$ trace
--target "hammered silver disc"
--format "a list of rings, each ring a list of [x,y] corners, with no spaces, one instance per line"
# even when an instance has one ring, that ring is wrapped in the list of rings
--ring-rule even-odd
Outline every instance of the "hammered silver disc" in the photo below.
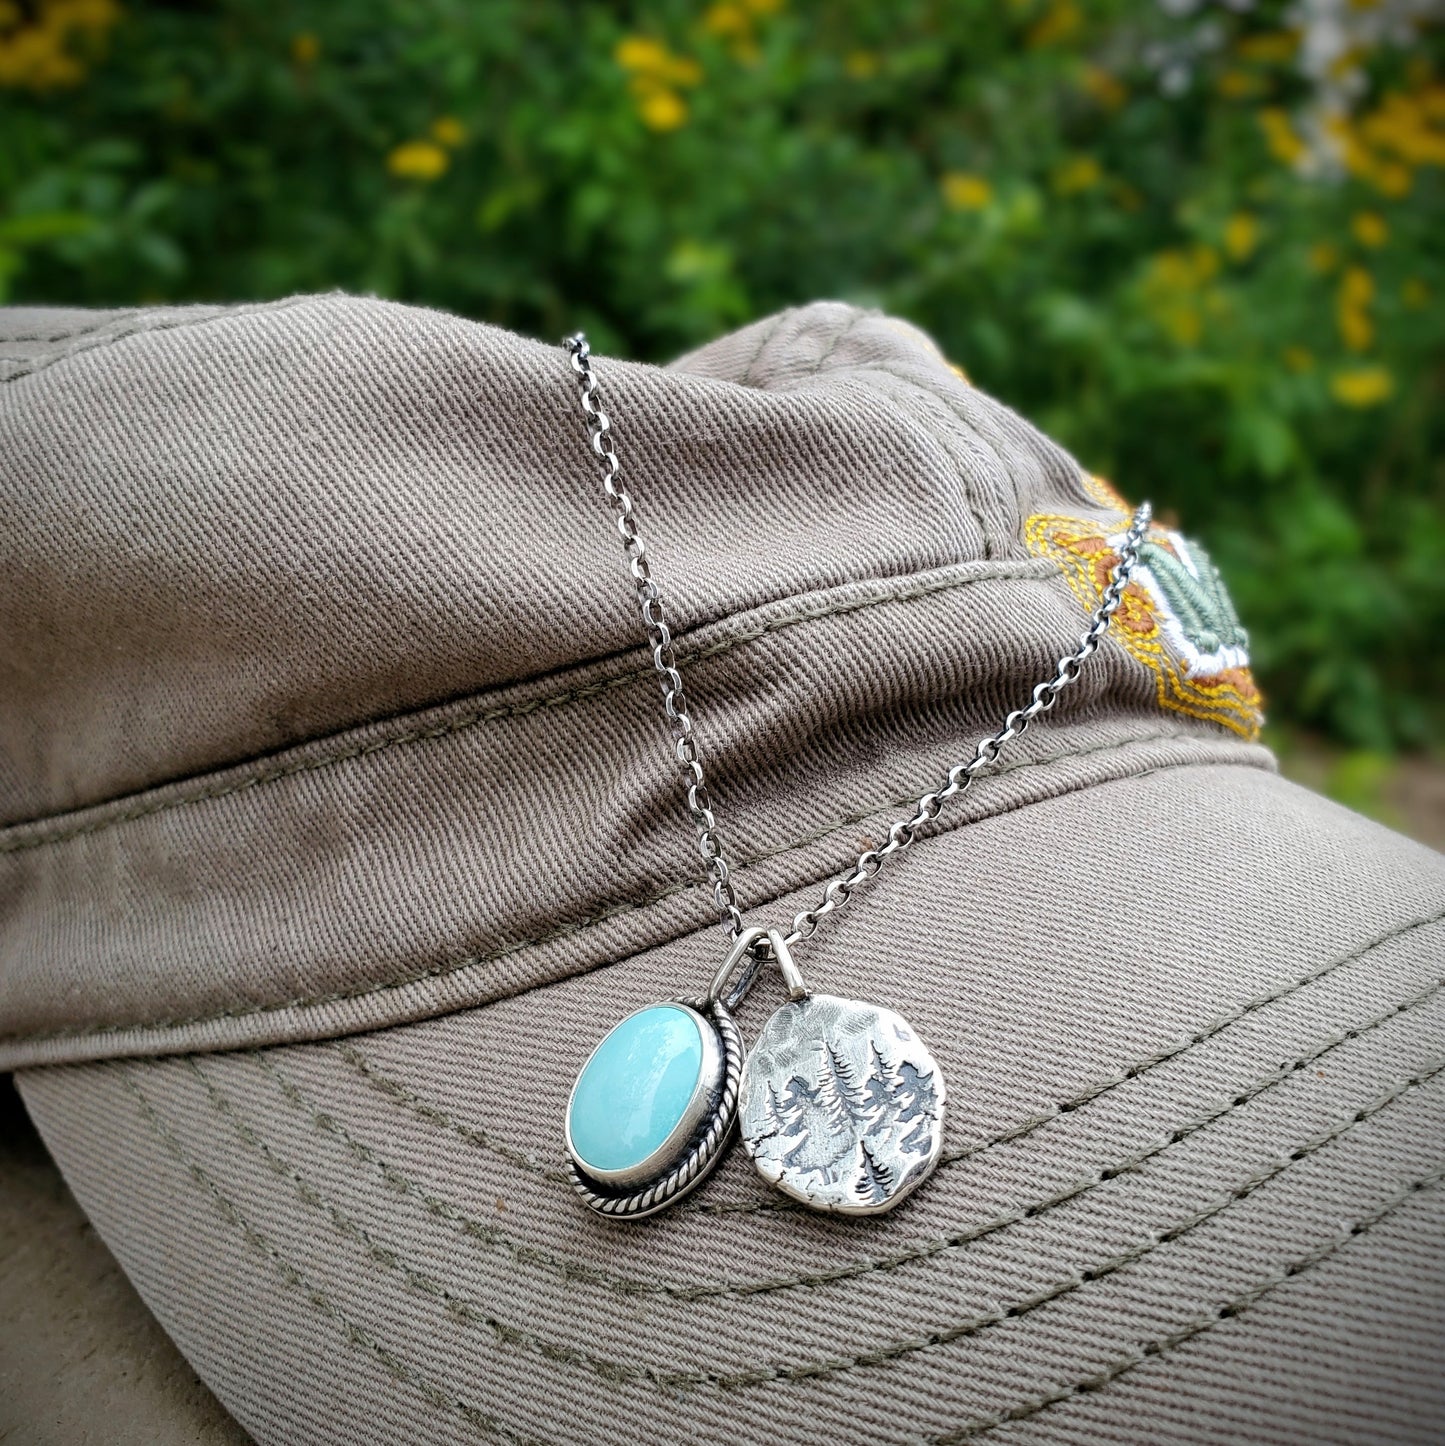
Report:
[[[743,1145],[765,1180],[814,1209],[847,1214],[873,1214],[889,1210],[931,1174],[941,1151],[946,1086],[937,1064],[908,1022],[892,1010],[835,996],[813,995],[782,1005],[765,1026],[744,1063],[739,1096],[739,1122]]]

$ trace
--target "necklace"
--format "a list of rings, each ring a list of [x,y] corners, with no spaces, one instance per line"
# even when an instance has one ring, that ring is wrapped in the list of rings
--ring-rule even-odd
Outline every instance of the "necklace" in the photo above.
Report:
[[[577,1076],[566,1111],[565,1136],[572,1184],[588,1207],[613,1218],[636,1219],[656,1213],[697,1187],[719,1160],[735,1128],[763,1179],[809,1207],[842,1214],[875,1214],[890,1209],[932,1174],[941,1150],[946,1088],[940,1068],[911,1025],[892,1009],[809,990],[790,952],[900,852],[1074,681],[1100,644],[1135,567],[1152,512],[1147,501],[1136,510],[1090,626],[1052,674],[932,792],[923,793],[912,816],[892,823],[885,844],[862,852],[851,869],[827,884],[817,905],[796,914],[790,930],[745,924],[721,844],[665,610],[621,470],[583,333],[565,340],[605,493],[613,508],[663,697],[663,708],[715,905],[731,944],[705,995],[650,1005],[622,1019],[599,1044]],[[778,968],[787,994],[746,1055],[733,1016],[763,966]]]

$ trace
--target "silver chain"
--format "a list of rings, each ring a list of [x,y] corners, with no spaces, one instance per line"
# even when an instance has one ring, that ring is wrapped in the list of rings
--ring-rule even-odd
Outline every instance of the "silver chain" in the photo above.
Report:
[[[632,501],[618,477],[621,465],[612,440],[609,420],[602,406],[585,336],[580,332],[565,342],[580,383],[581,406],[587,417],[592,449],[600,461],[603,490],[613,507],[655,666],[661,683],[664,711],[673,736],[674,756],[682,774],[688,809],[695,827],[716,906],[732,938],[736,938],[744,924],[716,826],[685,693],[659,588],[653,579],[644,544],[640,536]]]
[[[736,940],[743,928],[743,918],[723,853],[659,589],[652,576],[631,499],[618,480],[621,465],[611,437],[610,422],[602,406],[585,335],[579,332],[564,340],[580,382],[580,396],[594,453],[600,458],[603,489],[612,503],[663,695],[665,714],[672,731],[676,759],[682,773],[688,805],[722,924]],[[912,816],[892,823],[885,844],[862,852],[851,869],[828,883],[817,906],[797,913],[785,942],[789,947],[813,936],[824,918],[847,904],[855,891],[878,874],[886,861],[912,844],[925,826],[937,818],[946,803],[965,790],[979,773],[993,764],[1004,747],[1027,730],[1035,719],[1052,709],[1061,691],[1075,682],[1104,637],[1138,561],[1140,548],[1153,512],[1146,501],[1136,509],[1101,599],[1074,651],[1060,659],[1052,676],[1034,687],[1029,704],[1010,712],[996,732],[977,743],[972,758],[951,768],[942,787],[919,797]]]

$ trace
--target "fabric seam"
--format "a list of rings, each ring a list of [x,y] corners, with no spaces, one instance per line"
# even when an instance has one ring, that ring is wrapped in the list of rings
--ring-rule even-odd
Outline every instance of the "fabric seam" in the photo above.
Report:
[[[43,827],[72,813],[117,805],[126,795],[62,813],[20,821],[0,829],[0,856],[56,845],[180,807],[227,796],[253,786],[324,768],[394,746],[457,734],[486,722],[577,701],[650,675],[647,667],[639,667],[599,684],[586,685],[551,698],[512,705],[431,729],[419,729],[313,760],[298,761],[279,769],[261,769],[247,778],[118,813],[92,823],[46,833]],[[975,582],[995,579],[1054,582],[1054,575],[1035,576],[1030,559],[999,565],[993,573],[971,577],[947,579],[781,618],[678,659],[685,666],[789,626],[889,602],[908,602]],[[277,312],[317,300],[346,297],[345,293],[307,294],[249,308],[229,308],[210,316],[138,325],[41,361],[35,366],[0,378],[0,383],[15,380],[55,363],[143,334],[207,324],[239,316]],[[831,368],[830,373],[872,372],[886,376],[936,409],[946,421],[971,429],[973,424],[936,387],[928,386],[879,362]],[[966,504],[982,539],[986,562],[994,561],[994,543],[975,499],[967,473],[941,428],[924,423],[920,429],[945,452],[964,488]],[[858,310],[838,332],[811,372],[818,375],[841,341],[865,321],[887,318],[879,311]],[[740,384],[750,387],[752,370],[784,322],[794,311],[781,314],[764,337]],[[7,831],[40,828],[41,837],[9,840],[2,837]],[[1005,455],[993,453],[1017,494],[1018,482]],[[511,689],[536,679],[522,679],[503,685]],[[159,787],[184,787],[186,780],[174,780]],[[303,748],[319,740],[303,740],[287,749]]]
[[[609,678],[570,687],[559,692],[468,712],[441,724],[410,729],[324,754],[268,768],[263,766],[241,778],[150,801],[71,828],[46,828],[78,812],[118,808],[128,795],[66,812],[12,824],[0,833],[35,829],[41,832],[35,838],[0,839],[0,855],[16,854],[64,843],[154,815],[230,796],[246,789],[333,766],[395,747],[453,736],[501,719],[567,706],[653,676],[651,663],[634,666]],[[884,593],[837,600],[825,606],[785,613],[678,656],[680,666],[689,666],[732,651],[789,628],[892,603],[907,603],[980,583],[1004,581],[1036,582],[1050,588],[1063,579],[1053,563],[1048,572],[1039,572],[1034,560],[1003,565],[987,573],[927,580]],[[127,797],[141,798],[164,789],[188,787],[184,778]],[[540,680],[533,678],[506,684],[492,693],[520,688]],[[324,737],[292,745],[288,752],[322,743]],[[378,725],[360,724],[333,738]],[[232,764],[225,772],[247,767],[247,763]],[[709,626],[726,625],[727,618]]]
[[[128,1072],[120,1073],[121,1086],[134,1099],[149,1130],[193,1184],[210,1196],[224,1221],[239,1233],[247,1245],[273,1262],[287,1288],[297,1290],[312,1311],[338,1325],[347,1344],[367,1349],[382,1365],[390,1376],[408,1383],[433,1409],[454,1408],[467,1424],[494,1440],[498,1435],[511,1442],[533,1441],[506,1430],[493,1415],[456,1398],[396,1355],[351,1320],[254,1226],[198,1163],[188,1157],[178,1139]]]
[[[530,938],[513,941],[487,953],[445,961],[399,979],[289,1000],[235,1007],[186,1018],[151,1020],[0,1035],[0,1046],[41,1043],[50,1040],[97,1038],[130,1031],[175,1030],[214,1022],[346,1002],[390,992],[494,962],[516,953],[578,934],[620,915],[637,912],[684,893],[706,888],[705,880],[687,879],[640,898],[617,901],[589,915]],[[994,778],[1108,752],[1121,752],[1133,744],[1170,740],[1197,740],[1200,736],[1191,730],[1159,730],[1087,749],[1067,751],[995,770]],[[740,860],[736,867],[745,869],[787,854],[886,811],[908,806],[916,801],[913,794],[833,822],[783,846]],[[963,817],[920,837],[922,843],[978,820]],[[1142,769],[1145,773],[1162,767],[1219,766],[1244,766],[1189,760]]]
[[[941,392],[880,363],[857,363],[847,370],[855,374],[873,374],[887,377],[906,392],[915,395],[922,403],[925,414],[919,424],[922,430],[945,454],[963,488],[965,504],[982,540],[985,561],[996,561],[999,550],[979,499],[975,497],[973,483],[958,436],[959,430],[968,437],[972,446],[992,458],[1007,478],[1011,489],[1011,501],[1016,502],[1020,494],[1020,485],[1008,454],[997,450],[968,417]]]
[[[1175,1223],[1145,1231],[1143,1241],[1095,1266],[1080,1268],[1009,1307],[1000,1306],[926,1335],[903,1338],[854,1355],[723,1372],[679,1370],[637,1365],[546,1340],[525,1329],[503,1322],[475,1302],[416,1271],[398,1249],[381,1245],[293,1168],[273,1157],[304,1203],[326,1214],[337,1232],[362,1244],[373,1266],[398,1271],[408,1287],[441,1303],[448,1313],[470,1326],[487,1328],[500,1342],[536,1353],[553,1362],[590,1370],[612,1385],[635,1380],[662,1392],[708,1388],[722,1392],[761,1387],[778,1380],[815,1379],[880,1366],[978,1334],[1007,1319],[1024,1315],[1133,1263],[1232,1208],[1302,1160],[1326,1147],[1445,1071],[1445,1059],[1436,1059],[1346,1116],[1276,1157],[1241,1183]],[[256,1137],[265,1159],[265,1143]]]
[[[0,335],[0,349],[13,345],[34,343],[51,344],[74,341],[103,332],[109,327],[119,326],[130,320],[136,315],[139,308],[126,308],[102,322],[68,331],[60,331],[43,334],[35,333]],[[0,361],[20,363],[28,358],[0,358]]]
[[[1182,1056],[1253,1013],[1293,996],[1309,985],[1416,930],[1439,925],[1445,918],[1445,910],[1400,926],[1304,974],[1213,1019],[1192,1034],[1085,1087],[1069,1097],[981,1142],[942,1154],[939,1170],[975,1157],[1000,1145],[1017,1143],[1058,1118],[1084,1106],[1162,1064]],[[377,1066],[359,1047],[348,1041],[336,1041],[330,1046],[364,1081],[398,1109],[404,1109],[436,1127],[449,1130],[471,1146],[494,1153],[527,1172],[546,1179],[563,1177],[515,1148],[493,1140],[481,1126],[465,1126]],[[1348,1041],[1419,1005],[1443,986],[1437,983],[1370,1021],[1336,1033],[1318,1053],[1291,1063],[1291,1070]],[[742,1205],[710,1205],[700,1202],[683,1202],[677,1209],[684,1213],[732,1214],[771,1213],[792,1208],[791,1202],[772,1197]],[[1256,1092],[1287,1076],[1276,1071]]]
[[[19,361],[16,370],[0,375],[0,385],[7,384],[36,374],[62,362],[96,351],[137,336],[197,327],[245,316],[280,312],[313,302],[341,296],[345,293],[309,293],[253,306],[231,306],[205,317],[181,317],[132,326],[109,335],[99,337],[88,344],[63,350],[56,354],[37,358],[29,365]],[[94,332],[82,332],[74,335],[89,336]],[[114,323],[122,326],[124,318]],[[7,362],[17,359],[0,359]]]
[[[929,1439],[938,1446],[991,1430],[1012,1419],[1021,1419],[1085,1391],[1102,1387],[1153,1355],[1157,1355],[1249,1308],[1289,1279],[1322,1262],[1422,1190],[1440,1181],[1439,1168],[1419,1177],[1342,1228],[1335,1236],[1207,1314],[1141,1347],[1136,1346],[1101,1371],[1057,1390]],[[347,1342],[368,1349],[392,1374],[411,1384],[431,1406],[455,1409],[469,1425],[517,1439],[490,1414],[448,1392],[357,1327],[257,1230],[198,1164],[187,1157],[177,1139],[128,1072],[121,1073],[121,1084],[137,1103],[149,1128],[188,1177],[210,1195],[226,1222],[238,1230],[247,1244],[272,1260],[286,1285],[296,1290],[315,1311],[341,1326]],[[622,1384],[615,1374],[599,1370],[597,1359],[576,1351],[575,1355],[613,1385]],[[512,1344],[538,1346],[538,1340],[522,1331]],[[661,1383],[651,1373],[640,1373],[655,1384]],[[858,1364],[885,1364],[869,1360]]]
[[[1436,1060],[1345,1118],[1286,1152],[1233,1188],[1181,1220],[1145,1232],[1142,1242],[1091,1267],[1084,1267],[1008,1307],[999,1306],[929,1334],[895,1340],[849,1357],[816,1358],[793,1363],[727,1372],[638,1370],[638,1375],[662,1390],[709,1388],[723,1392],[760,1388],[774,1381],[816,1379],[876,1367],[975,1336],[1008,1319],[1025,1315],[1142,1259],[1232,1208],[1301,1160],[1331,1144],[1411,1091],[1433,1081],[1445,1068],[1445,1061]],[[622,1363],[603,1360],[602,1368],[619,1368]],[[598,1369],[592,1357],[586,1363]]]
[[[790,311],[785,311],[774,319],[772,325],[767,327],[756,349],[746,365],[739,380],[738,385],[754,390],[770,390],[756,386],[754,379],[755,371],[763,356],[785,321],[794,314]]]
[[[262,769],[252,776],[223,786],[117,814],[94,823],[18,841],[3,839],[9,830],[38,828],[76,812],[108,807],[120,802],[119,798],[86,805],[81,809],[20,821],[0,829],[0,855],[22,852],[65,842],[161,812],[241,791],[245,788],[318,769],[391,746],[455,734],[499,717],[514,716],[542,707],[559,706],[647,675],[647,668],[639,668],[604,683],[529,705],[519,704],[489,716],[458,720],[438,731],[420,730],[332,755],[270,771]],[[181,318],[133,326],[79,347],[74,347],[0,378],[0,383],[18,380],[59,362],[103,348],[135,336],[205,325],[241,316],[277,312],[319,300],[345,296],[345,292],[302,295],[249,308],[232,307],[203,318]],[[841,604],[832,609],[798,614],[792,621],[803,622],[892,601],[909,601],[971,582],[998,579],[1052,581],[1052,576],[1036,577],[1029,571],[1014,573],[1012,567],[1026,567],[1031,560],[1001,565],[996,572],[983,576],[942,581],[934,585]],[[937,391],[880,363],[831,368],[830,373],[872,372],[885,375],[939,410],[952,423],[968,427],[972,424]],[[966,504],[982,539],[986,563],[993,560],[995,551],[990,532],[974,498],[970,481],[953,447],[944,438],[943,431],[924,422],[920,429],[944,451],[964,487]],[[866,320],[885,319],[881,312],[859,311],[841,328],[810,374],[817,374],[842,340]],[[778,620],[774,626],[740,637],[736,643],[715,646],[679,660],[685,665],[789,625],[788,620]],[[773,391],[751,385],[751,373],[777,331],[793,312],[784,312],[766,334],[741,384],[755,390]],[[1017,492],[1017,483],[1006,457],[994,454]],[[503,686],[521,687],[536,679],[519,679]],[[173,780],[159,787],[184,786],[185,780]],[[318,739],[293,744],[288,751],[307,746]],[[122,325],[127,317],[107,324]]]
[[[1336,1236],[1302,1257],[1298,1257],[1243,1292],[1181,1327],[1118,1357],[1100,1371],[1024,1403],[928,1439],[922,1446],[949,1446],[992,1431],[1005,1424],[1025,1420],[1045,1410],[1085,1394],[1099,1394],[1124,1375],[1151,1358],[1159,1357],[1225,1321],[1239,1316],[1293,1278],[1326,1261],[1356,1238],[1366,1233],[1417,1194],[1437,1186],[1445,1175],[1445,1168],[1438,1168],[1413,1180],[1368,1212],[1341,1228]]]
[[[936,419],[969,432],[989,451],[1009,478],[1015,500],[1019,494],[1018,481],[1007,456],[997,452],[979,433],[974,423],[937,387],[928,385],[880,361],[858,362],[824,368],[845,339],[866,322],[875,321],[897,329],[894,319],[880,309],[855,308],[846,323],[836,329],[830,341],[810,367],[788,370],[780,386],[759,386],[754,379],[755,369],[784,323],[794,320],[808,308],[791,308],[776,317],[735,385],[782,396],[798,390],[798,384],[819,376],[884,375],[931,406]],[[983,546],[983,561],[992,561],[998,551],[966,468],[961,466],[957,448],[926,416],[918,422],[918,429],[945,454],[963,488],[965,506],[978,530]],[[972,383],[954,373],[937,347],[929,357],[948,369],[938,375],[972,390]],[[913,340],[900,330],[906,342]]]
[[[1445,980],[1438,980],[1367,1021],[1330,1035],[1261,1078],[1232,1091],[1226,1103],[1215,1106],[1114,1164],[1100,1167],[1032,1203],[955,1231],[915,1241],[884,1256],[871,1256],[796,1275],[734,1281],[689,1283],[622,1276],[579,1260],[551,1255],[468,1215],[453,1203],[436,1196],[352,1135],[346,1127],[311,1102],[266,1053],[256,1054],[257,1065],[273,1076],[293,1107],[315,1128],[336,1133],[354,1155],[375,1166],[389,1185],[418,1201],[433,1216],[450,1219],[460,1233],[475,1238],[483,1231],[488,1244],[499,1245],[516,1261],[550,1270],[564,1281],[580,1280],[616,1296],[653,1295],[691,1302],[721,1298],[740,1298],[823,1286],[898,1269],[960,1249],[1082,1197],[1111,1180],[1127,1174],[1229,1116],[1337,1049],[1428,1003],[1445,988]],[[569,1177],[526,1160],[526,1168],[545,1181],[566,1184]],[[1007,1131],[968,1152],[971,1157],[1018,1138],[1015,1132]],[[192,1055],[184,1057],[193,1070],[214,1087]]]

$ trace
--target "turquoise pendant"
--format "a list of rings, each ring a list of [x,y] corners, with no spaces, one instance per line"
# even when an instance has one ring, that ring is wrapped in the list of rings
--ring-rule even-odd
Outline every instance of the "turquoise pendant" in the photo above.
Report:
[[[697,1186],[716,1163],[735,1120],[742,1045],[727,1009],[717,1000],[651,1004],[620,1021],[599,1044],[578,1075],[566,1111],[565,1138],[574,1186],[587,1204],[602,1214],[635,1218],[660,1210]]]

